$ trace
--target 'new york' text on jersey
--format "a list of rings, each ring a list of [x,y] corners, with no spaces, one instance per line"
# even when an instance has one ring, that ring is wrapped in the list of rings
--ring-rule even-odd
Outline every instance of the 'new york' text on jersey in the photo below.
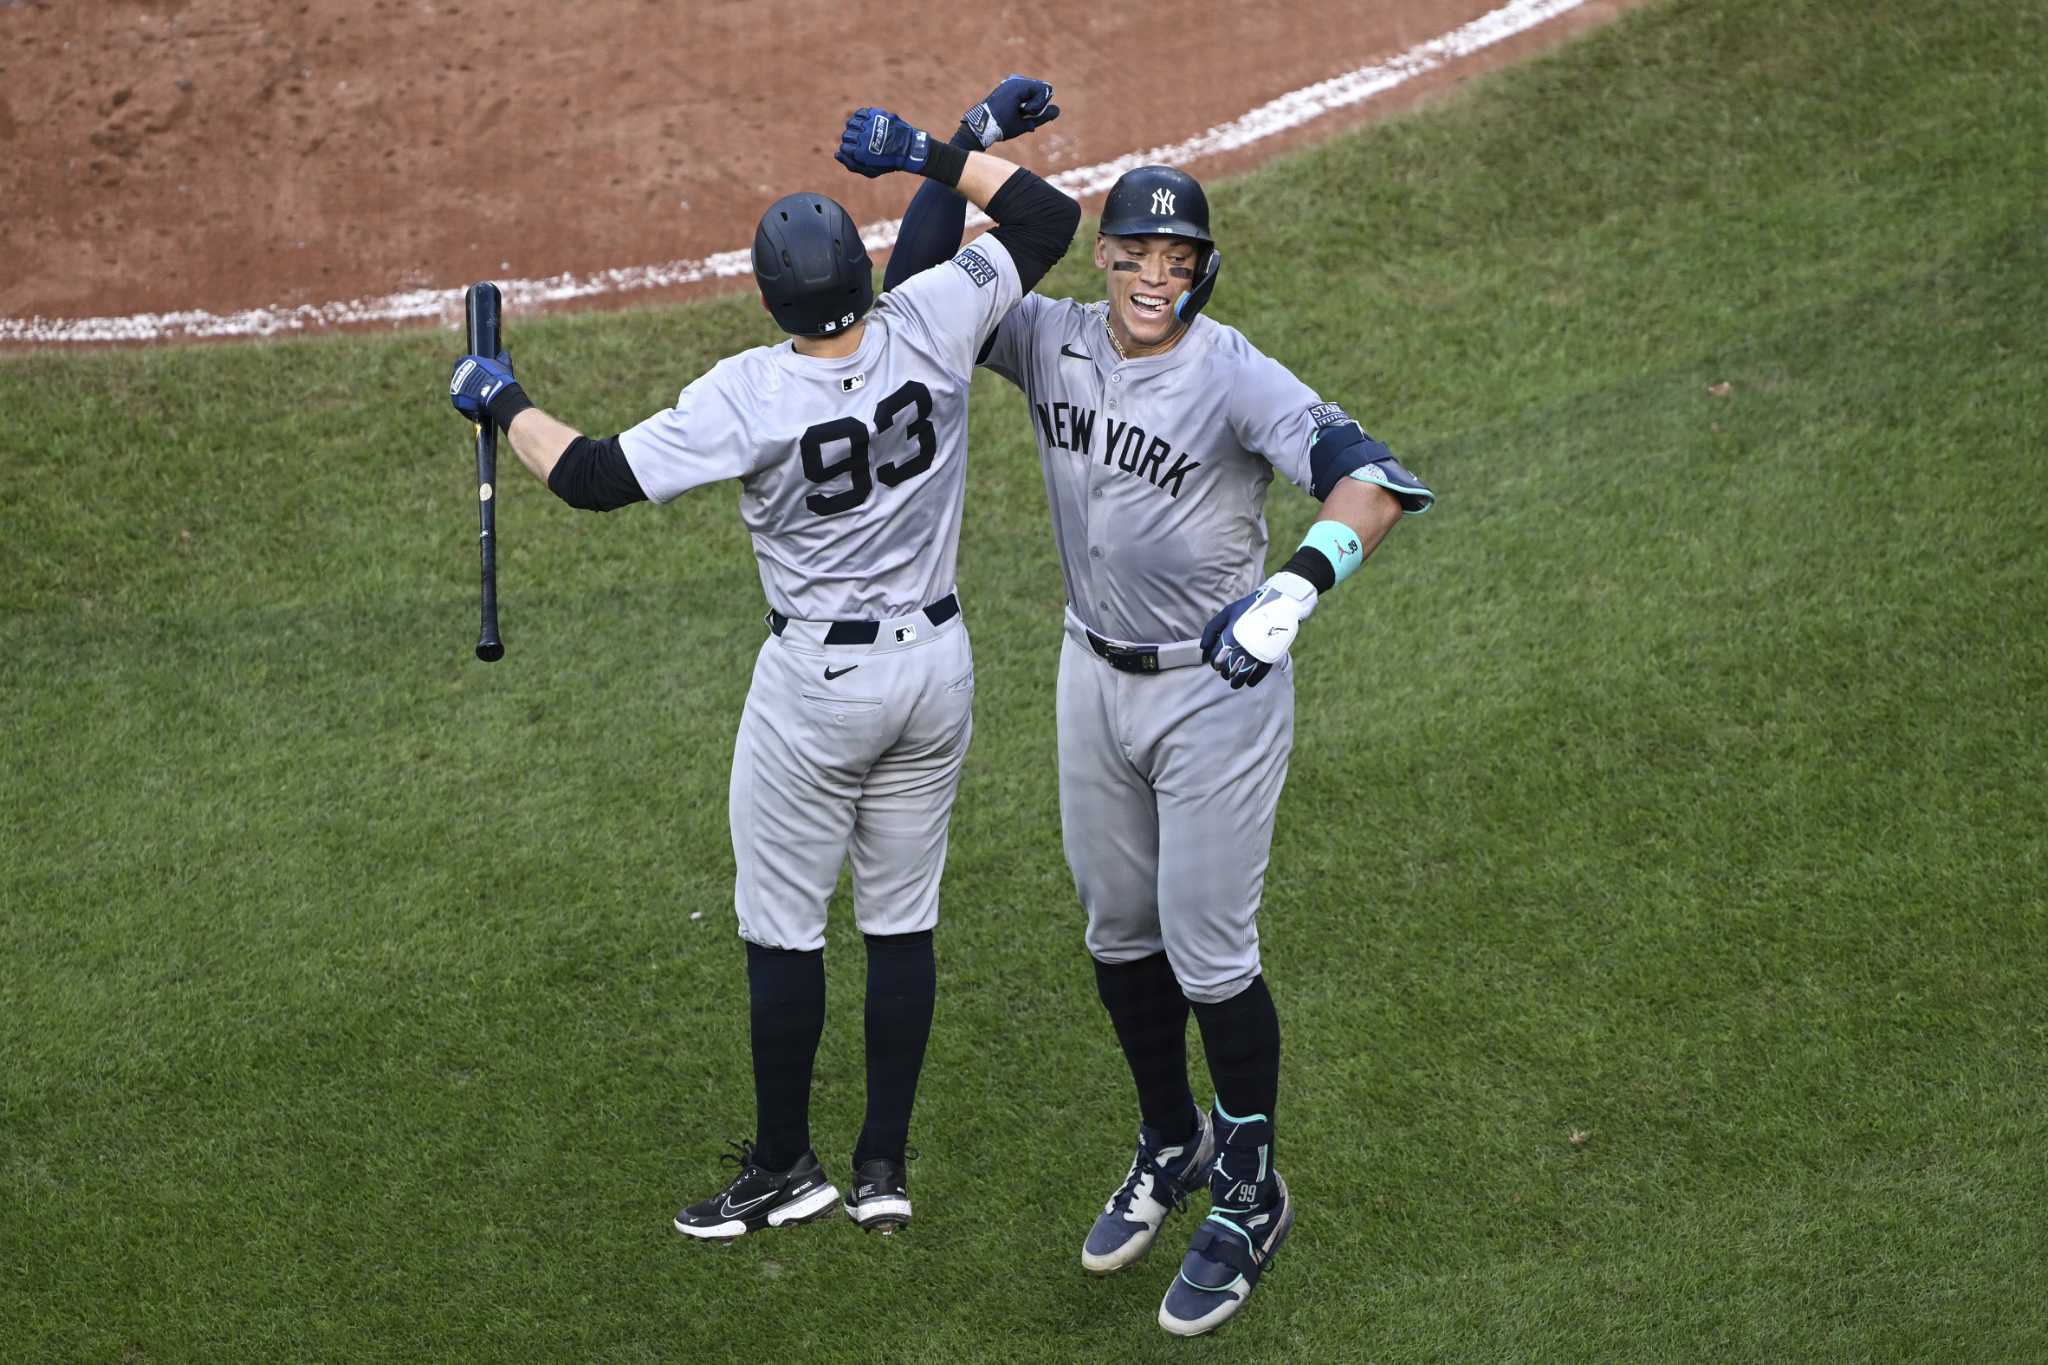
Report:
[[[1254,589],[1264,576],[1268,534],[1262,511],[1274,470],[1305,489],[1312,487],[1309,453],[1319,398],[1287,369],[1252,346],[1236,329],[1199,314],[1178,344],[1162,354],[1124,361],[1113,349],[1105,328],[1106,304],[1055,300],[1032,294],[1000,323],[984,363],[1022,388],[1030,406],[1069,600],[1077,618],[1101,635],[1126,641],[1165,642],[1195,638],[1218,608]]]

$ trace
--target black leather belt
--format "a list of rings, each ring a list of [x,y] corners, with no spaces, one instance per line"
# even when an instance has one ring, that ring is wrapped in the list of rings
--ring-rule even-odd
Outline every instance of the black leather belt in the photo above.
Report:
[[[1086,637],[1092,649],[1116,670],[1132,673],[1154,673],[1160,671],[1159,650],[1155,647],[1124,646],[1113,644],[1091,631],[1085,631]]]
[[[823,643],[830,646],[863,645],[872,644],[879,635],[880,623],[872,621],[836,621],[829,624]],[[923,609],[923,614],[934,627],[940,625],[960,614],[956,594],[949,593]],[[779,637],[792,619],[771,608],[765,616],[769,629]]]

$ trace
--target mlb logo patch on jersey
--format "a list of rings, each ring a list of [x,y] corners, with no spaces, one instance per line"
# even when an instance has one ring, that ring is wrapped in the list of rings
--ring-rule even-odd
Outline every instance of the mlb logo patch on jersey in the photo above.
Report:
[[[985,287],[996,279],[997,273],[995,266],[977,249],[970,247],[962,250],[953,258],[953,263],[961,267],[975,282],[978,287]]]
[[[1314,406],[1309,409],[1308,415],[1312,423],[1319,428],[1354,421],[1338,404],[1327,403]]]
[[[840,379],[839,385],[843,393],[850,393],[864,386],[865,380],[865,374],[856,374]]]

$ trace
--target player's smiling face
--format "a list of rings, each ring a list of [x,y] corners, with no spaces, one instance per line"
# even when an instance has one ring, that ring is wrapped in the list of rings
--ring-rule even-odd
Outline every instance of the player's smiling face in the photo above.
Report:
[[[1199,244],[1173,236],[1115,237],[1097,235],[1094,263],[1105,271],[1110,324],[1128,357],[1167,350],[1178,338],[1180,329],[1173,305],[1193,286]]]

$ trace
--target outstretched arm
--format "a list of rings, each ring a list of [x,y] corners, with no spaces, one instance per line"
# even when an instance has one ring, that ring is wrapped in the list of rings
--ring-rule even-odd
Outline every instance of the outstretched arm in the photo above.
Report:
[[[611,510],[646,498],[615,437],[597,442],[534,405],[515,376],[508,353],[492,358],[468,354],[457,361],[450,382],[450,400],[460,413],[474,422],[493,421],[503,430],[524,468],[570,505],[587,510]]]
[[[546,484],[563,455],[572,443],[582,438],[582,433],[536,406],[528,406],[517,414],[503,429],[521,462],[535,478]]]

